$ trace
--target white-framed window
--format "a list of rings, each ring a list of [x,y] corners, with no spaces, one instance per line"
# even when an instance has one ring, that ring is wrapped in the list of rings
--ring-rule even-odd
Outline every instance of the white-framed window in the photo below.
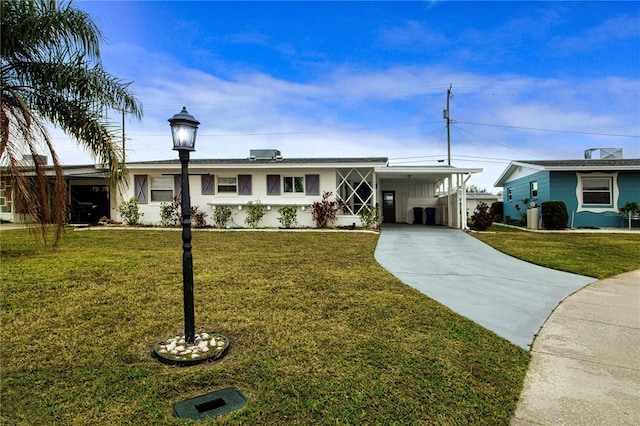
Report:
[[[303,194],[305,190],[304,181],[304,176],[285,176],[283,180],[284,184],[284,194],[294,194],[292,193],[299,194]]]
[[[513,192],[511,187],[510,187],[508,188],[507,189],[507,201],[510,202],[513,200]]]
[[[217,190],[218,193],[237,193],[237,176],[229,177],[222,177],[218,177],[218,181]]]
[[[612,205],[612,177],[582,177],[582,203],[585,205],[610,206]]]
[[[583,211],[587,211],[599,213],[610,211],[611,212],[618,212],[617,206],[619,194],[617,180],[618,173],[577,173],[578,184],[576,190],[576,195],[578,202],[578,207],[577,212]]]
[[[537,181],[533,181],[531,182],[530,183],[530,198],[537,198],[538,196],[538,185]]]
[[[156,176],[158,177],[150,176],[151,189],[151,202],[171,202],[173,197],[174,177],[172,176]]]

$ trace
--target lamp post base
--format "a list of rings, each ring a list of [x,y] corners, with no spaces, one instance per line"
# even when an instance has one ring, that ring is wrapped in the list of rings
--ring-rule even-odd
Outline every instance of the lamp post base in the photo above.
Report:
[[[185,336],[176,336],[157,342],[152,350],[152,356],[162,363],[181,366],[191,366],[220,359],[226,354],[229,346],[229,341],[227,337],[219,333],[212,332],[197,334],[193,344],[186,343]]]

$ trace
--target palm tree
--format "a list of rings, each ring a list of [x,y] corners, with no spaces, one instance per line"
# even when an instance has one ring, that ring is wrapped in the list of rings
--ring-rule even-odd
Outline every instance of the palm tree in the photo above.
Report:
[[[106,117],[109,112],[124,111],[139,120],[142,116],[142,106],[130,90],[129,85],[106,72],[102,67],[99,49],[103,36],[88,14],[72,7],[71,1],[41,0],[3,0],[1,6],[1,28],[0,51],[1,63],[0,164],[12,181],[14,192],[14,203],[20,198],[25,213],[40,225],[45,238],[44,224],[52,222],[57,225],[55,241],[59,241],[68,213],[68,196],[62,169],[46,126],[53,125],[60,128],[91,153],[114,185],[126,171],[116,141],[119,129],[109,124]],[[51,156],[53,167],[45,167],[41,160],[43,151]],[[25,168],[24,158],[31,159]]]

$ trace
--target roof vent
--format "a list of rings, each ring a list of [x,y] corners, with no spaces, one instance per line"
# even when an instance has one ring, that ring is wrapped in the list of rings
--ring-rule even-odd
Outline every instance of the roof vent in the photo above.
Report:
[[[601,152],[600,153],[599,159],[604,160],[614,160],[623,159],[623,152],[622,148],[593,148],[585,150],[584,155],[584,159],[598,159],[593,157],[593,152],[597,151]]]
[[[278,156],[282,159],[280,150],[272,149],[250,149],[250,158],[253,157],[258,160],[276,160]]]

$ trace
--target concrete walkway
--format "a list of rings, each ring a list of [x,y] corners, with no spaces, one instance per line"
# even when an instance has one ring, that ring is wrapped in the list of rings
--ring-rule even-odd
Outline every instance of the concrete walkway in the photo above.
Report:
[[[513,258],[498,251],[461,231],[442,227],[432,227],[416,225],[394,225],[383,227],[375,253],[376,260],[400,280],[515,344],[528,349],[542,325],[561,300],[596,279],[541,267]]]
[[[593,283],[565,299],[547,320],[534,342],[531,353],[532,357],[515,415],[511,422],[512,426],[542,425],[640,425],[640,270]]]

